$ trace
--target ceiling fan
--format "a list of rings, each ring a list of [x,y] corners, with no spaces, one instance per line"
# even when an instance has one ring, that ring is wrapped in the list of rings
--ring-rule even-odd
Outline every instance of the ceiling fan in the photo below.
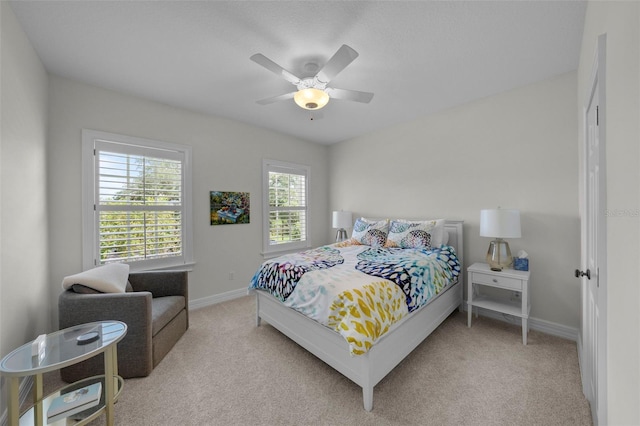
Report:
[[[254,54],[250,59],[285,79],[297,87],[296,91],[260,100],[256,103],[264,105],[293,98],[297,105],[308,110],[316,110],[325,106],[331,98],[365,103],[369,103],[373,97],[374,93],[326,87],[335,77],[354,60],[358,57],[358,53],[352,48],[343,44],[338,50],[316,74],[312,77],[301,78],[296,76],[261,54]],[[306,64],[305,68],[317,68],[317,64]]]

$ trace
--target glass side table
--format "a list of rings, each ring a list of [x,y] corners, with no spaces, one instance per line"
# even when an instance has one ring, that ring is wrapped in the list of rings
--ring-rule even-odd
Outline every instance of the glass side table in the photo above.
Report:
[[[128,325],[119,321],[100,321],[75,326],[46,335],[44,352],[39,355],[32,355],[32,342],[27,343],[11,352],[0,361],[0,374],[8,378],[9,390],[8,405],[9,425],[16,426],[22,422],[37,425],[47,425],[46,410],[54,398],[71,390],[102,380],[103,392],[100,403],[83,419],[77,424],[86,424],[105,412],[107,425],[114,425],[114,403],[122,390],[123,380],[118,374],[117,359],[117,344],[126,334]],[[69,366],[93,357],[104,352],[104,376],[94,376],[69,385],[46,397],[43,397],[43,374]],[[21,415],[18,396],[20,377],[34,376],[33,405]],[[66,419],[61,419],[58,424],[67,424]]]

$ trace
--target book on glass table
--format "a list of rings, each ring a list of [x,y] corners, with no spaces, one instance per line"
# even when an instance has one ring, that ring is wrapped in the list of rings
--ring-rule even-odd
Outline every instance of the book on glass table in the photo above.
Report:
[[[53,400],[47,411],[47,423],[51,423],[98,405],[100,401],[102,392],[102,383],[98,382],[91,385],[68,392],[57,397]]]

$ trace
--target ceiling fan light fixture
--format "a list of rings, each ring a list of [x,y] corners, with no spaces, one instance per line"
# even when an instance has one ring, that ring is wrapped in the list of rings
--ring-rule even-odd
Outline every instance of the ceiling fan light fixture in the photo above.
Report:
[[[315,110],[323,108],[328,103],[329,99],[329,95],[324,91],[319,89],[313,88],[308,88],[297,91],[294,95],[294,100],[299,107],[309,110]]]

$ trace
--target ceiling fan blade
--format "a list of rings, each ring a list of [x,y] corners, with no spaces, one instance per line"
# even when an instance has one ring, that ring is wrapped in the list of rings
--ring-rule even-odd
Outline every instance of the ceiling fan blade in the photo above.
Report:
[[[364,103],[369,103],[372,99],[374,95],[373,93],[342,89],[330,88],[324,89],[329,95],[331,99],[335,99],[346,100]]]
[[[342,45],[317,74],[317,79],[324,84],[328,83],[354,60],[358,57],[358,53],[353,49],[346,45]]]
[[[253,61],[259,64],[276,74],[282,76],[286,80],[295,85],[300,84],[300,79],[268,58],[261,54],[254,54],[249,58]]]
[[[297,92],[293,92],[289,93],[260,100],[256,102],[261,105],[265,105],[273,103],[284,100],[293,99],[294,95]]]

